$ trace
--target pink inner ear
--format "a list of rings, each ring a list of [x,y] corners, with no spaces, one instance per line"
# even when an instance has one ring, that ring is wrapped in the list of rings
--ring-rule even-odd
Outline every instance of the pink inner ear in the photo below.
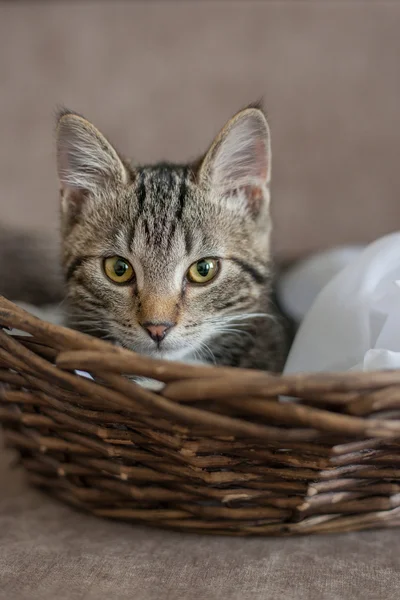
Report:
[[[264,200],[264,193],[262,187],[255,185],[248,185],[246,186],[241,186],[237,188],[229,190],[230,189],[226,190],[226,194],[229,196],[241,193],[245,195],[247,201],[247,205],[250,212],[253,216],[257,216],[261,208],[262,204]]]
[[[253,154],[254,164],[254,172],[256,179],[263,183],[267,181],[268,173],[268,159],[266,145],[264,140],[258,139],[254,141],[253,149],[254,155]],[[239,186],[239,191],[245,194],[250,212],[255,216],[259,213],[264,197],[264,193],[261,185],[254,184]]]
[[[61,203],[63,216],[65,223],[68,228],[72,227],[77,221],[81,212],[83,205],[87,195],[84,190],[76,189],[78,190],[69,189],[61,186],[60,193]]]
[[[255,162],[257,171],[257,175],[262,181],[266,181],[268,176],[268,160],[266,146],[265,142],[259,139],[255,141],[254,153],[255,151]]]
[[[257,215],[259,213],[263,199],[264,198],[262,189],[258,186],[245,186],[241,189],[246,196],[248,204],[250,211],[253,215]]]

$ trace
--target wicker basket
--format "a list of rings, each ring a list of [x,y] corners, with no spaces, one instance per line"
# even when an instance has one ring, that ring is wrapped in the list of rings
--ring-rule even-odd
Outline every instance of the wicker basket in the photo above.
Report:
[[[149,359],[76,332],[38,320],[0,296],[0,417],[7,446],[16,449],[31,482],[61,499],[98,516],[200,532],[248,535],[282,535],[346,531],[400,524],[400,372],[360,373],[290,376],[278,376],[260,372],[216,367],[190,366]],[[166,384],[159,394],[143,388],[123,375],[138,375],[158,379]],[[12,336],[2,328],[18,328],[31,336]],[[278,402],[278,395],[295,396],[297,402]],[[75,369],[90,371],[96,382],[77,374]]]

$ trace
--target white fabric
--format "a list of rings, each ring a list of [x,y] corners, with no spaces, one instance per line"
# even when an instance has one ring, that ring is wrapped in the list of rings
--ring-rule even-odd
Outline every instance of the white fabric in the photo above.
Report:
[[[391,368],[400,368],[400,233],[394,233],[378,240],[354,257],[347,266],[331,279],[317,296],[300,327],[285,366],[285,373],[301,372],[342,371],[351,369],[372,370]]]
[[[346,246],[320,252],[296,263],[283,274],[277,283],[277,291],[281,305],[289,316],[298,324],[302,321],[318,294],[332,278],[362,252],[365,246]]]

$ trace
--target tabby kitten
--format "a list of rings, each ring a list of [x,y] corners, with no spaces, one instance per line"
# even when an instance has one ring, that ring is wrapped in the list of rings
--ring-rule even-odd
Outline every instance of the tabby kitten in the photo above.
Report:
[[[65,110],[59,115],[57,127],[58,174],[61,186],[62,263],[67,285],[68,325],[85,332],[103,337],[139,353],[159,358],[280,371],[286,351],[284,330],[271,305],[271,281],[269,189],[271,166],[270,136],[267,121],[261,109],[255,106],[240,111],[224,127],[201,160],[184,165],[163,163],[147,166],[131,166],[93,125],[78,114]]]

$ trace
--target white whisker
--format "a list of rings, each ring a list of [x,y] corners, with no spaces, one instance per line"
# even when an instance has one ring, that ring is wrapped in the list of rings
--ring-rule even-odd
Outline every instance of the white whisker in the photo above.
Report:
[[[213,364],[216,364],[216,359],[211,349],[206,343],[207,342],[201,342],[200,349],[200,358],[201,356],[201,351],[204,350],[206,351],[206,356],[209,356]]]

